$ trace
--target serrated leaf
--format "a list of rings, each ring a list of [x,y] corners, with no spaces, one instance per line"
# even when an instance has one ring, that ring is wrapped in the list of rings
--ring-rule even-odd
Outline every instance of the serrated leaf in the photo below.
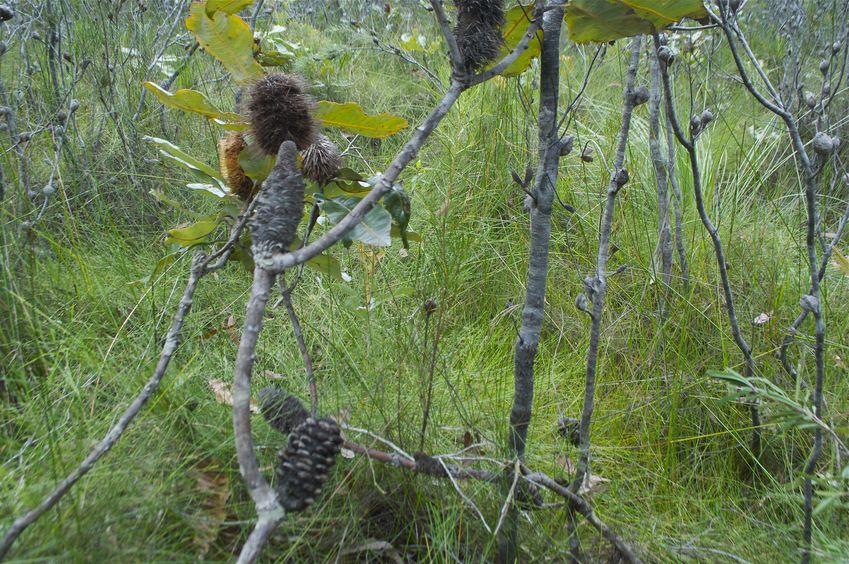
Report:
[[[217,59],[233,77],[236,82],[242,84],[264,76],[264,70],[254,59],[253,54],[254,43],[252,30],[239,16],[216,10],[211,17],[207,14],[205,2],[193,2],[190,8],[190,15],[186,22],[186,26],[194,35],[199,44],[211,55]]]
[[[517,46],[527,32],[533,13],[533,6],[525,6],[519,5],[508,10],[505,14],[505,22],[502,32],[504,42],[497,60],[503,59]],[[531,40],[526,50],[510,65],[500,74],[506,77],[513,77],[521,74],[530,67],[532,60],[540,56],[543,33],[541,29],[536,32],[536,37]]]
[[[145,136],[143,140],[156,146],[159,150],[161,155],[175,162],[181,166],[191,171],[204,180],[213,180],[222,191],[226,191],[226,185],[223,178],[218,170],[186,153],[180,148],[169,141],[157,137]]]
[[[657,29],[662,29],[679,21],[684,17],[703,18],[708,15],[701,0],[572,0],[566,7],[565,18],[568,26],[570,39],[576,43],[603,42],[650,33]]]
[[[372,246],[391,246],[391,238],[392,217],[383,207],[377,206],[366,214],[362,221],[346,234],[352,240],[357,240]],[[336,224],[351,212],[360,200],[354,197],[348,198],[341,197],[331,200],[326,200],[320,205],[332,224]]]
[[[253,4],[254,0],[208,0],[206,3],[206,12],[208,16],[212,17],[215,11],[220,11],[229,14],[235,14],[244,8]]]
[[[203,93],[188,89],[180,89],[173,93],[152,82],[148,81],[144,83],[144,87],[154,94],[161,103],[168,107],[199,114],[209,119],[217,125],[226,129],[244,129],[249,126],[242,121],[240,116],[234,113],[221,111],[211,103]]]
[[[315,117],[321,120],[325,126],[334,127],[369,138],[385,138],[395,134],[408,127],[408,122],[404,118],[387,113],[369,116],[365,112],[361,106],[353,102],[343,103],[338,103],[326,101],[319,101],[317,107]]]
[[[833,250],[833,259],[838,269],[842,272],[847,276],[849,276],[849,260],[839,249],[835,248]]]

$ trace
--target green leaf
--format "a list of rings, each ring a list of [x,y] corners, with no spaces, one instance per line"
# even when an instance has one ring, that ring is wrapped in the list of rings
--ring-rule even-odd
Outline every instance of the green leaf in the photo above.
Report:
[[[392,217],[384,208],[377,206],[366,214],[362,221],[346,234],[350,239],[360,241],[369,245],[378,246],[391,246],[391,238]],[[351,212],[360,200],[354,197],[347,198],[341,197],[331,200],[324,201],[321,206],[331,223],[335,225]]]
[[[204,194],[208,194],[212,196],[217,199],[222,199],[228,196],[228,193],[220,188],[210,184],[200,183],[190,183],[185,186],[192,190],[198,191]]]
[[[172,143],[164,139],[148,136],[144,136],[143,140],[158,147],[163,156],[177,163],[183,167],[191,171],[204,180],[213,180],[222,191],[226,191],[226,183],[218,170],[203,162],[189,155]]]
[[[130,282],[129,285],[132,286],[144,287],[149,285],[151,281],[155,281],[163,271],[185,253],[185,251],[182,250],[170,253],[160,259],[156,264],[152,272],[148,275],[140,279]]]
[[[839,249],[835,248],[833,250],[833,259],[838,269],[842,272],[847,276],[849,276],[849,260]]]
[[[221,111],[212,104],[202,92],[182,88],[174,93],[164,89],[152,82],[144,82],[144,87],[154,94],[164,106],[199,114],[210,119],[213,123],[227,129],[245,130],[249,125],[243,122],[238,114]]]
[[[273,67],[286,66],[292,63],[296,59],[292,53],[283,53],[279,51],[264,51],[258,54],[257,59],[260,65],[266,67]]]
[[[235,14],[244,8],[253,4],[254,0],[208,0],[206,3],[206,12],[208,16],[212,17],[217,10],[228,14]]]
[[[306,261],[306,265],[323,274],[325,274],[341,281],[342,277],[341,263],[334,257],[326,254],[321,254]]]
[[[519,5],[508,10],[505,15],[505,24],[501,31],[505,42],[497,59],[500,60],[507,56],[519,43],[527,32],[533,13],[533,6],[523,6]],[[526,50],[510,65],[500,74],[506,77],[513,77],[521,74],[530,67],[532,61],[540,55],[543,34],[542,30],[538,30],[535,38],[531,40]]]
[[[239,163],[246,175],[257,183],[263,182],[267,178],[274,166],[276,161],[276,157],[272,155],[267,155],[252,144],[250,144],[241,151],[239,158]]]
[[[565,17],[569,30],[570,39],[575,43],[604,42],[644,34],[650,34],[656,29],[662,29],[679,21],[684,17],[703,18],[708,15],[701,0],[572,0],[566,7]]]
[[[207,216],[196,223],[183,227],[175,228],[167,231],[168,236],[164,241],[166,245],[173,243],[186,247],[206,242],[211,234],[215,231],[220,223],[218,214]]]
[[[370,116],[365,113],[362,107],[352,101],[344,104],[325,101],[319,101],[315,116],[323,122],[325,126],[334,127],[369,138],[385,138],[395,134],[408,127],[408,122],[401,117],[386,113]]]
[[[402,240],[403,247],[406,249],[410,246],[407,235],[407,228],[411,214],[411,203],[408,195],[400,186],[396,185],[384,196],[384,206],[391,216],[398,228],[399,234]]]
[[[408,229],[404,231],[408,241],[420,242],[423,240],[422,236],[418,233]],[[400,226],[393,224],[390,233],[392,238],[402,238],[401,233]]]
[[[193,2],[190,9],[190,15],[186,22],[186,26],[194,35],[200,45],[223,65],[237,83],[243,84],[264,75],[262,67],[254,60],[253,51],[254,46],[253,35],[248,25],[238,16],[221,11],[215,11],[211,18],[207,13],[205,2]]]

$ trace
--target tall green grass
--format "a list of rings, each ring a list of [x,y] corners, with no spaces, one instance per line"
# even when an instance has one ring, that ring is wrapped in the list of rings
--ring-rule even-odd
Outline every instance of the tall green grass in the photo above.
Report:
[[[188,116],[167,111],[163,133],[157,106],[150,98],[140,120],[133,122],[144,68],[153,55],[157,13],[120,10],[117,25],[103,25],[106,3],[89,13],[75,2],[75,31],[65,47],[93,64],[74,96],[82,101],[72,144],[63,160],[62,192],[29,235],[18,228],[34,212],[15,187],[0,208],[2,252],[0,315],[0,421],[0,515],[19,515],[37,503],[83,457],[139,390],[152,370],[187,273],[188,258],[177,261],[148,284],[136,284],[165,252],[157,240],[163,228],[191,219],[146,194],[155,187],[188,208],[203,210],[203,200],[181,188],[189,177],[159,162],[140,136],[165,136],[214,165],[217,132]],[[353,281],[340,283],[307,270],[294,297],[317,368],[321,410],[383,435],[408,451],[418,450],[428,379],[434,390],[423,450],[439,454],[461,450],[467,430],[486,456],[502,457],[512,390],[512,352],[527,268],[528,218],[509,172],[536,164],[535,93],[532,73],[518,79],[492,81],[465,94],[402,179],[413,198],[412,228],[424,237],[403,257],[397,245],[383,250],[333,249]],[[648,152],[648,108],[638,109],[626,161],[632,178],[616,206],[611,269],[626,268],[612,279],[604,321],[593,440],[593,473],[610,481],[592,497],[599,515],[658,561],[794,561],[800,537],[802,466],[809,450],[810,432],[776,425],[764,405],[766,453],[758,460],[748,451],[749,421],[746,406],[720,401],[729,390],[705,374],[708,369],[743,365],[728,328],[712,249],[695,211],[687,161],[678,161],[692,288],[685,292],[676,269],[669,291],[660,286],[655,255],[657,220],[654,174]],[[250,276],[235,264],[202,282],[179,352],[159,393],[117,446],[60,504],[23,535],[12,556],[21,560],[228,560],[246,537],[254,510],[237,471],[228,407],[218,403],[207,382],[215,378],[230,382],[236,348],[226,331],[213,332],[231,315],[241,319]],[[808,284],[802,257],[802,194],[784,138],[732,81],[699,85],[695,93],[720,119],[699,141],[708,208],[723,234],[741,319],[763,374],[792,390],[774,354]],[[597,145],[594,163],[564,158],[557,192],[578,212],[555,211],[546,317],[537,360],[534,416],[529,435],[528,465],[566,479],[564,461],[576,455],[556,431],[557,419],[580,413],[589,322],[573,305],[583,278],[594,269],[599,218],[620,111],[624,56],[616,45],[593,78],[573,121],[576,146]],[[494,540],[451,484],[356,458],[340,460],[326,493],[310,511],[287,518],[265,553],[267,559],[299,561],[378,559],[367,543],[380,539],[416,560],[479,561],[494,558]],[[295,66],[316,85],[317,96],[359,102],[371,111],[392,111],[417,123],[435,101],[435,88],[350,26],[315,27],[275,16],[307,50]],[[832,269],[826,278],[829,337],[825,402],[833,425],[845,433],[849,387],[836,356],[849,357],[849,279]],[[278,384],[304,394],[302,362],[284,312],[273,312],[258,348],[256,385]],[[521,546],[527,560],[562,560],[568,549],[565,508],[529,512],[522,522]],[[838,561],[846,555],[849,529],[845,513],[833,508],[816,516],[815,550],[823,561]],[[198,52],[175,85],[199,88],[226,108],[235,94],[210,58]],[[347,164],[368,173],[381,170],[404,141],[403,135],[378,143],[355,140]],[[28,127],[45,122],[57,107],[44,72],[31,76],[32,100],[25,98],[17,118]],[[488,484],[459,484],[493,528],[504,500]],[[211,476],[229,494],[208,542],[199,542],[215,494],[198,484]],[[578,88],[584,70],[577,50],[564,50],[563,107]],[[265,469],[270,470],[282,439],[258,420],[255,429]],[[413,30],[436,39],[423,11],[417,21],[392,18],[387,42]],[[609,556],[596,531],[580,526],[582,544],[593,562]],[[111,84],[103,60],[132,44],[141,58],[121,62]],[[15,54],[6,54],[0,68],[6,88],[19,88]],[[813,361],[804,336],[791,352],[806,376]],[[33,178],[40,176],[48,143],[32,146]],[[16,180],[15,155],[5,150],[0,158],[7,179]],[[449,73],[437,51],[428,56],[443,79]],[[421,305],[430,298],[439,305],[428,320]],[[764,311],[772,320],[761,327],[748,322]],[[665,295],[669,314],[662,325],[657,310]],[[846,192],[833,194],[833,210],[846,203]]]

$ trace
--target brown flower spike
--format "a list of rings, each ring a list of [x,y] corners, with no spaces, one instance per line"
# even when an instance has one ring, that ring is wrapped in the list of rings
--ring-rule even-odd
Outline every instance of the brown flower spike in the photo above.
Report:
[[[293,141],[299,150],[307,149],[318,137],[317,125],[312,115],[315,103],[307,92],[307,85],[301,76],[291,74],[276,73],[267,75],[253,84],[250,90],[247,111],[254,143],[267,155],[276,155],[281,144],[285,141]]]

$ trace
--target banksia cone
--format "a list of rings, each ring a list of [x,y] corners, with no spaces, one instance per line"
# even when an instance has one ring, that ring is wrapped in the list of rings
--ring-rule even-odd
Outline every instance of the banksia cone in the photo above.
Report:
[[[287,434],[309,418],[309,413],[301,401],[297,398],[276,387],[265,387],[259,393],[261,412],[267,423],[280,433]]]
[[[302,151],[302,171],[304,176],[321,184],[324,184],[336,177],[341,167],[341,156],[339,151],[335,144],[328,138],[324,135],[320,133],[314,143]]]
[[[307,93],[307,85],[299,75],[277,73],[267,75],[253,84],[250,90],[247,111],[251,126],[251,132],[256,143],[261,150],[270,155],[276,154],[281,143],[285,141],[293,141],[300,150],[304,150],[317,139],[317,125],[312,115],[314,101]]]
[[[301,511],[313,503],[325,482],[339,452],[343,441],[339,427],[331,418],[316,419],[309,418],[291,432],[287,447],[278,454],[275,489],[280,502],[287,511]]]
[[[253,195],[254,188],[254,184],[252,180],[246,176],[244,171],[239,162],[239,157],[241,152],[246,146],[246,142],[241,134],[231,131],[228,135],[219,140],[218,148],[220,168],[230,190],[230,192],[243,200],[250,200]]]
[[[280,145],[276,163],[264,184],[264,188],[257,197],[256,210],[250,222],[250,230],[252,241],[252,250],[254,258],[264,258],[278,252],[286,252],[295,238],[298,226],[303,215],[304,195],[305,187],[303,177],[298,170],[296,162],[297,150],[293,142],[287,140]]]
[[[455,31],[459,51],[468,70],[476,71],[484,67],[498,56],[503,43],[501,28],[504,24],[503,0],[455,0],[455,4],[458,10],[457,24]]]

